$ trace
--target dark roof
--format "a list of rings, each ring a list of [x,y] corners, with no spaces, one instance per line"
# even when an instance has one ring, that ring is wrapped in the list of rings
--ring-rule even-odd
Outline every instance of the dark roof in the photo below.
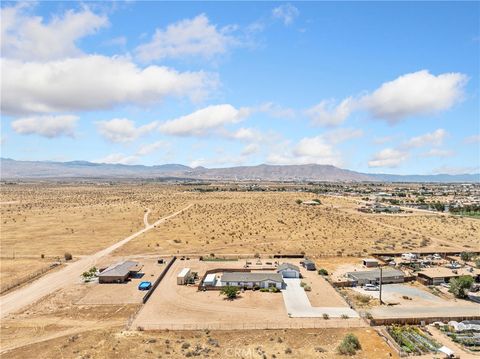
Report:
[[[298,271],[298,272],[300,271],[299,267],[290,263],[282,263],[282,264],[278,266],[277,271],[280,271],[288,269]]]
[[[350,276],[353,277],[358,280],[359,279],[376,280],[380,278],[380,270],[378,269],[373,269],[375,270],[350,272],[346,273]],[[404,277],[404,273],[401,271],[396,269],[390,268],[384,268],[383,270],[382,277]]]
[[[118,263],[109,267],[99,274],[99,277],[110,276],[116,276],[123,277],[129,274],[130,271],[137,271],[141,268],[139,263],[138,262],[130,261],[126,261],[124,262]]]
[[[283,280],[281,275],[277,273],[259,272],[225,272],[221,278],[221,282],[259,282],[269,280],[277,282],[282,282]]]

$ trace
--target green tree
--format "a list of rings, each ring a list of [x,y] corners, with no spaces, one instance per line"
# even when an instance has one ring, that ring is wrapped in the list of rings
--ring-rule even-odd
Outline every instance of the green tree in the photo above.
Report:
[[[457,278],[454,278],[450,280],[450,286],[449,291],[455,295],[455,297],[460,298],[466,298],[469,290],[472,286],[474,281],[472,276],[466,275],[464,275]]]
[[[353,355],[355,354],[357,350],[361,349],[361,347],[360,343],[358,339],[354,334],[350,333],[348,333],[344,338],[340,344],[337,349],[340,354],[345,355]]]
[[[224,295],[228,298],[226,299],[232,300],[236,298],[239,293],[239,291],[238,287],[234,286],[226,286],[221,289],[220,294]]]
[[[462,260],[466,262],[471,260],[473,257],[473,253],[463,252],[462,252],[460,256]]]
[[[323,276],[327,276],[328,275],[328,271],[326,269],[322,268],[318,270],[318,274]]]

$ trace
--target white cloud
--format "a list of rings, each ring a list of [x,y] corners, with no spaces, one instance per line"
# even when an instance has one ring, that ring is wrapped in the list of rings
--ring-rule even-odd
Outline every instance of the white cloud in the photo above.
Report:
[[[355,138],[359,138],[363,136],[363,130],[359,129],[351,128],[340,128],[328,132],[324,134],[324,138],[330,143],[335,144],[341,143]]]
[[[209,134],[211,130],[219,129],[228,124],[234,124],[240,122],[249,112],[241,109],[239,110],[229,104],[223,104],[221,105],[213,105],[196,111],[188,115],[180,117],[176,119],[165,122],[159,126],[160,131],[166,134],[181,136],[205,136]]]
[[[476,134],[478,135],[472,135],[465,138],[464,141],[465,144],[473,144],[480,143],[480,134]]]
[[[167,67],[151,66],[144,68],[139,67],[126,58],[94,55],[44,63],[32,62],[25,63],[18,61],[5,59],[1,59],[2,81],[2,111],[9,113],[37,113],[105,109],[124,104],[145,105],[161,102],[166,96],[187,96],[195,101],[204,97],[217,83],[216,76],[211,76],[203,72],[186,72],[180,73]]]
[[[317,136],[315,137],[307,137],[300,140],[291,150],[277,151],[270,154],[267,158],[267,162],[273,164],[281,164],[285,165],[292,164],[319,164],[341,166],[342,162],[340,154],[336,152],[333,146],[325,141],[325,139],[321,136]]]
[[[221,130],[220,135],[224,136],[224,137],[236,140],[248,142],[257,141],[261,141],[263,137],[261,133],[258,131],[254,129],[250,128],[243,128],[243,127],[232,132],[226,131],[222,131]]]
[[[325,100],[305,111],[305,114],[310,117],[313,124],[324,126],[335,126],[339,125],[345,121],[350,115],[354,108],[355,104],[351,97],[343,100],[340,104],[336,106],[333,100]]]
[[[168,25],[165,30],[157,29],[151,41],[151,42],[138,46],[135,52],[137,57],[143,61],[161,60],[167,58],[179,58],[187,56],[200,56],[208,59],[218,54],[223,54],[227,52],[228,47],[236,42],[235,38],[230,35],[233,27],[226,27],[219,29],[211,23],[205,14],[201,14],[192,19],[186,19],[173,24]]]
[[[129,142],[135,140],[139,137],[152,131],[158,126],[158,122],[153,122],[144,126],[136,127],[134,121],[123,118],[121,119],[114,119],[107,121],[101,121],[97,122],[97,128],[100,134],[105,138],[110,141],[119,143],[124,142]]]
[[[71,115],[62,115],[58,116],[36,116],[21,118],[14,120],[11,124],[12,128],[16,133],[25,135],[34,134],[49,138],[64,136],[74,137],[75,133],[75,127],[78,117]]]
[[[272,16],[277,19],[280,19],[285,25],[289,25],[293,23],[295,19],[299,16],[300,13],[298,9],[294,6],[288,3],[284,4],[277,7],[272,10]]]
[[[161,148],[168,146],[166,145],[168,144],[163,141],[158,141],[153,143],[142,145],[140,147],[137,151],[137,155],[142,156],[152,153],[156,151]]]
[[[91,161],[97,163],[118,164],[122,164],[129,165],[138,163],[139,159],[139,157],[135,155],[125,155],[121,153],[114,153],[93,161]]]
[[[450,157],[454,155],[454,152],[449,150],[445,150],[436,148],[433,148],[421,154],[422,157],[439,157],[441,158]]]
[[[401,76],[394,80],[383,84],[371,94],[364,97],[360,100],[360,104],[373,114],[375,117],[386,120],[393,123],[410,116],[431,114],[437,112],[449,109],[463,97],[463,88],[467,81],[467,77],[463,74],[459,73],[445,73],[437,76],[430,74],[426,69],[415,73],[411,73]]]
[[[252,112],[261,112],[265,113],[274,118],[291,118],[295,117],[296,114],[294,109],[282,107],[277,104],[270,102],[266,102],[268,103],[261,104],[260,106],[251,108]]]
[[[407,160],[409,155],[408,152],[390,148],[386,148],[374,155],[373,159],[368,162],[368,167],[397,167],[402,163]]]
[[[356,98],[348,97],[336,106],[334,100],[325,100],[306,111],[306,115],[310,117],[314,124],[326,126],[335,126],[343,123],[354,111],[365,110],[373,117],[384,120],[392,124],[413,116],[427,115],[447,110],[463,99],[464,87],[468,80],[466,75],[459,73],[446,73],[435,76],[424,70],[420,71],[403,75],[392,81],[386,82],[373,92]]]
[[[438,129],[434,131],[420,136],[413,137],[403,145],[408,148],[415,148],[430,145],[438,146],[442,144],[444,139],[448,133],[443,129]]]
[[[258,153],[260,149],[260,147],[259,145],[254,143],[249,143],[251,144],[246,145],[242,151],[241,154],[243,156],[249,156],[253,154]]]
[[[81,11],[68,10],[61,16],[53,16],[49,22],[45,23],[43,18],[39,16],[29,16],[28,11],[32,6],[23,3],[19,3],[14,6],[2,8],[1,13],[2,22],[1,27],[1,49],[3,57],[32,61],[43,61],[73,56],[77,56],[82,53],[76,46],[75,42],[85,36],[93,34],[103,27],[108,26],[108,18],[102,15],[98,15],[84,7]]]

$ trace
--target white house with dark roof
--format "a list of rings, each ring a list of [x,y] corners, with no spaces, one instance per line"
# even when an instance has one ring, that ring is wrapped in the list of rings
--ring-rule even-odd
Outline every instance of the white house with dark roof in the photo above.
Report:
[[[221,278],[221,282],[222,286],[233,286],[251,288],[255,287],[264,288],[275,287],[278,289],[284,289],[285,284],[282,278],[281,274],[277,273],[259,272],[224,272]]]

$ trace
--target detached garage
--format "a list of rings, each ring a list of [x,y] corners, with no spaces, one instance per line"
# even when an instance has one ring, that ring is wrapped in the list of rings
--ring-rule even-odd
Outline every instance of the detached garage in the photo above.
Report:
[[[103,271],[98,275],[99,283],[123,283],[127,281],[131,275],[135,275],[141,270],[142,266],[138,262],[130,261],[126,261],[124,262],[118,263],[114,265],[109,267]]]
[[[298,266],[288,263],[282,263],[277,269],[277,273],[281,274],[282,278],[300,278],[300,270]]]

